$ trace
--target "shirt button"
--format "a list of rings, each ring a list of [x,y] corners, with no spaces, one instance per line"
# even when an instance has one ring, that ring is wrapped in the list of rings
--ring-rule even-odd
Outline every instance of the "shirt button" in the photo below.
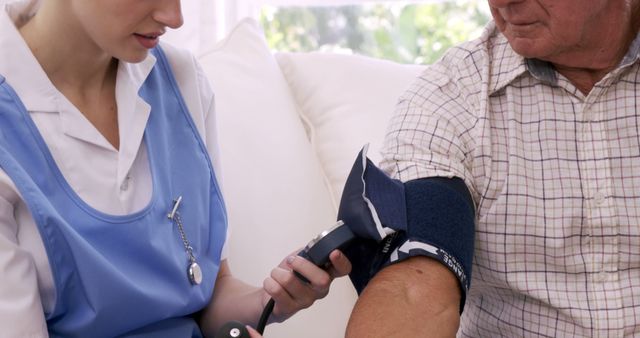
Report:
[[[597,206],[598,205],[602,205],[605,201],[606,197],[605,196],[601,191],[597,191],[594,196],[594,200]]]
[[[121,191],[126,191],[129,187],[130,179],[131,179],[130,175],[127,175],[123,181],[120,187]]]
[[[582,125],[582,132],[584,133],[588,133],[590,129],[590,121],[586,120],[588,121],[585,121]]]
[[[595,276],[596,281],[600,282],[604,282],[608,281],[609,277],[609,273],[605,272],[601,272],[597,275]]]

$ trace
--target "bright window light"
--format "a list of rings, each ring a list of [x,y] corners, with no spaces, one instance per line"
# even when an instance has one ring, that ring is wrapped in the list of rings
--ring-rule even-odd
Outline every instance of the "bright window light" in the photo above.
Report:
[[[264,6],[259,16],[265,32],[270,48],[277,51],[300,52],[321,50],[335,52],[354,53],[392,60],[404,63],[428,64],[437,60],[451,46],[479,35],[483,26],[491,19],[486,1],[458,0],[456,1],[432,1],[421,3],[401,1],[339,6]]]

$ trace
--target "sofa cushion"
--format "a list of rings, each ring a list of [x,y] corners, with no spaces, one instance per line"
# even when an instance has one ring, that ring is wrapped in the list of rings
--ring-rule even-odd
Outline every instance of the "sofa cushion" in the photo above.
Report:
[[[290,244],[293,238],[300,239],[295,245],[302,246],[314,235],[335,220],[335,213],[328,190],[322,179],[321,169],[313,153],[286,82],[264,40],[260,29],[253,20],[245,20],[232,31],[229,36],[212,50],[202,55],[199,60],[212,85],[215,92],[222,165],[222,182],[232,236],[229,255],[231,259],[248,254],[266,262],[251,272],[251,280],[262,282],[266,271],[297,246]],[[248,240],[254,240],[251,253],[246,250]],[[278,261],[269,260],[274,253]]]
[[[295,101],[274,57],[267,47],[262,31],[254,20],[244,20],[228,36],[213,49],[200,56],[199,60],[215,91],[222,167],[222,182],[231,233],[228,245],[228,259],[234,275],[251,284],[260,285],[270,272],[286,255],[303,246],[320,232],[333,224],[336,214],[330,193],[324,181],[323,175],[296,109]],[[281,337],[337,337],[343,335],[347,320],[356,296],[346,277],[335,282],[327,299],[282,324],[267,327],[268,336]]]
[[[368,155],[376,164],[380,159],[380,148],[384,138],[387,124],[398,98],[424,69],[425,66],[399,64],[394,62],[355,55],[345,55],[317,52],[310,53],[277,53],[276,58],[292,90],[302,116],[306,123],[312,145],[323,167],[331,188],[335,204],[339,201],[344,183],[359,150],[366,144],[370,143]]]

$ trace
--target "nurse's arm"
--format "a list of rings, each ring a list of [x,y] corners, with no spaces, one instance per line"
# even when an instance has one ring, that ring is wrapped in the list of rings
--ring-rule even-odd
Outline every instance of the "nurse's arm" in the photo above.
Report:
[[[258,318],[259,318],[263,308],[262,302],[268,300],[266,293],[260,288],[246,284],[232,275],[226,259],[221,262],[217,278],[213,296],[209,304],[202,314],[200,321],[200,327],[205,337],[213,337],[218,329],[228,321],[237,321],[256,327]]]
[[[459,283],[455,275],[444,265],[430,258],[419,256],[388,266],[377,274],[369,283],[360,296],[354,308],[347,326],[346,338],[366,337],[370,338],[417,337],[455,337],[459,326],[461,294]]]

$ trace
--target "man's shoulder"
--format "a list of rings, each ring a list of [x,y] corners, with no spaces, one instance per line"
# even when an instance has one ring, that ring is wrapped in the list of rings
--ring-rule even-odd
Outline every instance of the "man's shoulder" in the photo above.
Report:
[[[453,67],[464,68],[484,62],[490,58],[493,47],[496,43],[499,43],[502,36],[497,30],[493,22],[489,22],[484,28],[480,36],[476,38],[459,44],[450,48],[440,61]]]
[[[443,57],[439,63],[446,68],[448,73],[459,78],[454,80],[463,80],[463,78],[481,76],[479,77],[493,76],[497,67],[502,67],[509,66],[514,63],[520,63],[518,55],[511,49],[506,38],[499,31],[492,20],[486,25],[481,35],[477,38],[460,44],[451,48]],[[485,81],[490,80],[485,78]]]
[[[460,44],[449,49],[440,60],[427,68],[419,80],[423,85],[429,83],[441,88],[446,85],[459,91],[461,95],[467,96],[480,94],[489,96],[495,88],[505,80],[505,75],[519,72],[524,70],[524,59],[513,51],[504,35],[500,33],[494,23],[490,22],[486,25],[480,37]]]

